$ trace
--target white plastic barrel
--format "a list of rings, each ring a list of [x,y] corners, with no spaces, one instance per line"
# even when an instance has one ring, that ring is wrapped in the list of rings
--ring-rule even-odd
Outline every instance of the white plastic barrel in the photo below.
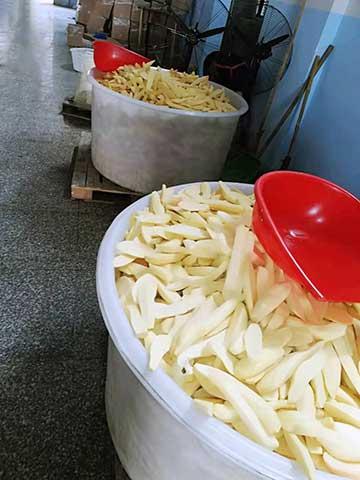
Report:
[[[98,83],[96,79],[104,75],[93,68],[89,75],[89,80],[93,86],[92,113],[92,160],[97,170],[108,179],[122,186],[132,190],[145,193],[160,188],[162,184],[170,185],[206,180],[219,180],[240,116],[248,110],[247,102],[238,94],[228,89],[224,89],[230,101],[238,110],[234,112],[222,113],[191,112],[153,105],[115,92]]]
[[[152,373],[148,368],[148,354],[134,334],[120,302],[115,285],[113,260],[116,243],[124,239],[132,214],[147,207],[150,199],[146,196],[134,203],[116,217],[103,239],[98,255],[97,270],[97,293],[102,315],[110,336],[108,355],[106,397],[107,419],[113,442],[121,462],[132,480],[292,480],[306,480],[305,476],[295,463],[254,443],[218,420],[203,413],[170,377],[161,368]],[[317,480],[334,480],[340,478],[318,471]],[[247,193],[254,191],[252,185],[233,184]]]
[[[93,49],[89,48],[77,47],[75,47],[70,49],[72,58],[73,68],[76,71],[82,73],[83,71],[84,57],[89,56],[93,57]],[[91,65],[89,69],[94,67]]]

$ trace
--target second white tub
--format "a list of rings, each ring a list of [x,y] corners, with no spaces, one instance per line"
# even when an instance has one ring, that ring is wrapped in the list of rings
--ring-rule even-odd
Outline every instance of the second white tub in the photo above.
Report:
[[[225,92],[231,102],[238,110],[234,112],[218,113],[193,112],[152,105],[115,92],[97,82],[97,78],[103,75],[94,68],[89,75],[89,80],[93,86],[92,113],[92,160],[98,171],[111,181],[132,190],[145,193],[160,188],[163,183],[169,186],[179,183],[219,179],[240,117],[249,109],[246,101],[238,94],[225,88]]]

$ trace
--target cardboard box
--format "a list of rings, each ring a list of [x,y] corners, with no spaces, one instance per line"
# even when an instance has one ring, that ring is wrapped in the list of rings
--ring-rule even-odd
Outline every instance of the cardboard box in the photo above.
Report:
[[[105,17],[106,18],[110,18],[111,14],[114,4],[114,0],[96,0],[94,7],[93,12],[99,16]]]
[[[125,45],[129,44],[128,43],[128,39],[130,24],[130,20],[127,18],[123,18],[113,17],[111,36],[113,38],[117,40],[121,43]]]
[[[84,26],[82,25],[76,24],[69,24],[67,27],[67,44],[70,48],[75,47],[83,47],[84,43],[83,37],[84,31]]]
[[[95,4],[95,0],[82,0],[77,9],[76,20],[76,22],[85,25],[88,23],[90,16],[93,11]]]
[[[135,10],[139,10],[129,2],[128,1],[124,2],[119,2],[119,0],[116,0],[114,5],[113,14],[113,18],[117,18],[130,19],[132,14]]]
[[[104,31],[105,22],[109,19],[105,17],[100,15],[99,15],[94,12],[93,11],[90,15],[87,25],[87,32],[92,33],[100,32]]]
[[[131,0],[115,0],[113,10],[112,25],[111,36],[118,41],[123,44],[127,45],[128,41],[130,22],[132,15],[134,9],[136,8]]]

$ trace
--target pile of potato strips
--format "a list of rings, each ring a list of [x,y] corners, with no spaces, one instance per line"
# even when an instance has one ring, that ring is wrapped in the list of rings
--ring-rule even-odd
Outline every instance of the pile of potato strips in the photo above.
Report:
[[[124,309],[135,333],[149,353],[149,368],[153,370],[160,367],[206,412],[257,443],[300,463],[309,478],[314,480],[316,468],[354,479],[360,479],[360,304],[327,303],[317,301],[298,284],[286,277],[267,255],[251,229],[253,197],[220,182],[213,192],[207,183],[193,185],[177,193],[164,187],[160,193],[155,192],[150,195],[149,207],[133,216],[125,240],[117,243],[114,264],[117,289]]]
[[[105,74],[104,78],[98,80],[98,82],[114,91],[151,104],[184,110],[204,112],[232,112],[237,110],[232,106],[225,94],[223,89],[217,89],[211,85],[207,76],[200,77],[195,74],[182,73],[175,70],[166,71],[159,68],[151,68],[153,61],[142,65],[124,66],[113,72]]]

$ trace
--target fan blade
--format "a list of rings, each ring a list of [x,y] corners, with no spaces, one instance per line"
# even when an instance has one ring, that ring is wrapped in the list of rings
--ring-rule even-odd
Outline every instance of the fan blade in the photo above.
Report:
[[[198,34],[197,37],[198,39],[202,39],[214,36],[225,32],[226,27],[224,26],[225,27],[214,28]]]
[[[261,47],[267,48],[271,48],[281,43],[289,38],[290,36],[289,34],[285,34],[285,35],[280,36],[273,39],[269,41],[262,44]]]

